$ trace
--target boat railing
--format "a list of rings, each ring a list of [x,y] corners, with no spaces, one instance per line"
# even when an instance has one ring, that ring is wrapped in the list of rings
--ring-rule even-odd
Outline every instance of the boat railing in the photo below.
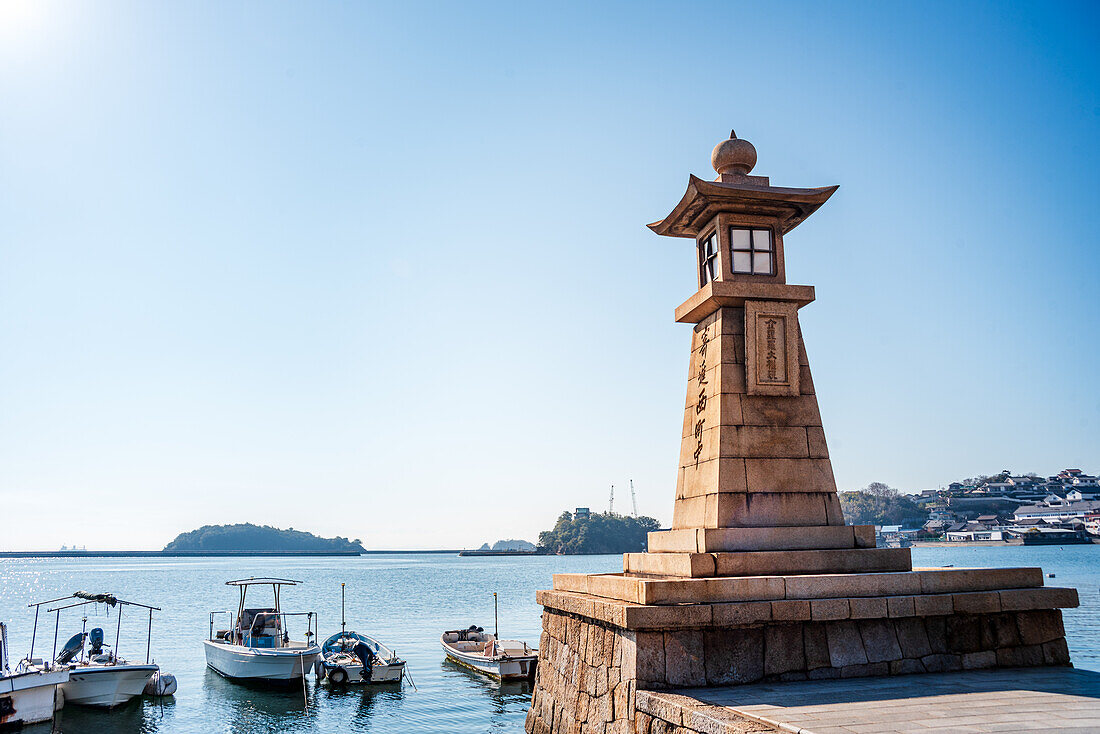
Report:
[[[257,623],[264,619],[274,617],[278,619],[293,616],[303,616],[307,617],[307,630],[305,634],[305,641],[307,645],[310,644],[310,638],[316,639],[315,623],[317,616],[316,612],[257,612],[253,618],[248,631],[248,637],[254,637]],[[285,623],[282,626],[284,635],[287,635]],[[262,623],[259,629],[263,629]]]
[[[231,630],[235,624],[233,622],[234,614],[233,610],[218,610],[209,612],[209,638],[212,642],[216,639],[214,633],[214,621],[216,615],[227,615],[229,622],[227,629]]]
[[[248,630],[237,630],[241,636],[251,638],[256,636],[257,624],[259,623],[259,629],[263,629],[263,621],[272,617],[281,618],[293,616],[307,616],[307,629],[305,636],[307,645],[311,642],[310,638],[316,639],[318,624],[318,616],[316,612],[257,612],[253,618]],[[208,639],[216,641],[214,626],[215,618],[221,615],[226,615],[229,622],[228,629],[233,630],[235,626],[234,619],[234,612],[230,610],[216,610],[209,613],[209,628]],[[225,642],[233,642],[226,638]],[[285,634],[285,623],[283,627]],[[243,639],[239,642],[243,643]]]
[[[33,602],[27,606],[35,608],[35,617],[30,650],[26,660],[33,660],[34,647],[37,635],[37,627],[40,607],[71,599],[78,599],[79,601],[45,609],[47,613],[55,613],[55,626],[52,653],[50,663],[44,667],[48,670],[56,660],[60,613],[63,610],[91,605],[105,604],[109,607],[117,607],[117,621],[115,642],[113,648],[113,663],[120,662],[118,651],[123,609],[127,606],[137,607],[148,611],[146,663],[150,663],[151,647],[152,616],[154,611],[162,611],[157,607],[121,599],[111,594],[95,594],[79,591],[67,596],[40,602]]]

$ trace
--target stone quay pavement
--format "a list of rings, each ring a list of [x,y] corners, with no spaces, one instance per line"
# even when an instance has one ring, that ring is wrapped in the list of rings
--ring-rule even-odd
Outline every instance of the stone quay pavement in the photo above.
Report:
[[[719,734],[762,730],[746,726],[750,721],[793,734],[925,734],[955,732],[1074,732],[1095,734],[1100,731],[1100,673],[1061,667],[979,670],[963,672],[714,687],[668,691],[637,691],[637,709],[645,723],[638,732],[701,731]]]

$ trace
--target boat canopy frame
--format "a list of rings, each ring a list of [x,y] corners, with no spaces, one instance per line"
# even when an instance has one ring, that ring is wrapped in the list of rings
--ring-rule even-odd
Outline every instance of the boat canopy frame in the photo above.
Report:
[[[118,607],[115,642],[113,648],[113,656],[116,664],[119,659],[118,652],[121,628],[122,609],[126,606],[138,607],[148,610],[147,644],[145,664],[150,664],[151,648],[151,632],[153,611],[161,611],[160,607],[153,606],[121,599],[110,593],[94,594],[78,591],[65,596],[39,602],[33,602],[27,606],[36,608],[30,649],[26,660],[32,660],[37,633],[37,626],[41,607],[71,599],[79,599],[80,601],[46,609],[46,613],[55,613],[55,626],[50,665],[54,665],[57,657],[57,642],[59,630],[60,611],[95,604],[103,604],[109,608],[114,606]],[[87,618],[83,622],[81,635],[85,635]],[[83,660],[83,643],[81,649],[81,660]]]
[[[283,586],[300,586],[304,581],[274,577],[251,577],[243,579],[225,581],[226,586],[236,586],[240,592],[238,608],[235,617],[231,610],[218,610],[209,612],[209,640],[214,641],[214,615],[229,614],[230,628],[235,629],[241,636],[243,642],[244,632],[239,627],[245,611],[246,591],[251,586],[271,586],[274,599],[273,611],[262,611],[253,616],[248,632],[250,636],[260,618],[284,618],[290,616],[307,616],[307,628],[304,639],[308,645],[311,637],[317,640],[319,629],[318,613],[314,612],[282,612],[280,591]],[[283,630],[286,635],[285,624]]]

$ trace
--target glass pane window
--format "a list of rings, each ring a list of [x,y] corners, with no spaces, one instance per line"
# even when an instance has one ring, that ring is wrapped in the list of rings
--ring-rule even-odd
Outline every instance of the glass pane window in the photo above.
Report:
[[[730,227],[730,238],[733,267],[733,272],[739,274],[770,275],[775,274],[774,250],[770,230],[761,229],[734,228]]]
[[[718,247],[717,234],[715,231],[699,244],[699,256],[701,276],[701,281],[704,286],[718,277]]]

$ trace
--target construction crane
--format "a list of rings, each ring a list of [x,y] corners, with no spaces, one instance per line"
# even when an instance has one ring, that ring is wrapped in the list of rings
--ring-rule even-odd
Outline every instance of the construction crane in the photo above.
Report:
[[[614,494],[614,485],[612,484],[610,489],[609,506],[609,514],[613,514]]]
[[[633,516],[636,518],[638,515],[637,505],[636,498],[636,494],[634,488],[633,482],[634,481],[630,480],[630,486],[632,502],[633,510]]]

